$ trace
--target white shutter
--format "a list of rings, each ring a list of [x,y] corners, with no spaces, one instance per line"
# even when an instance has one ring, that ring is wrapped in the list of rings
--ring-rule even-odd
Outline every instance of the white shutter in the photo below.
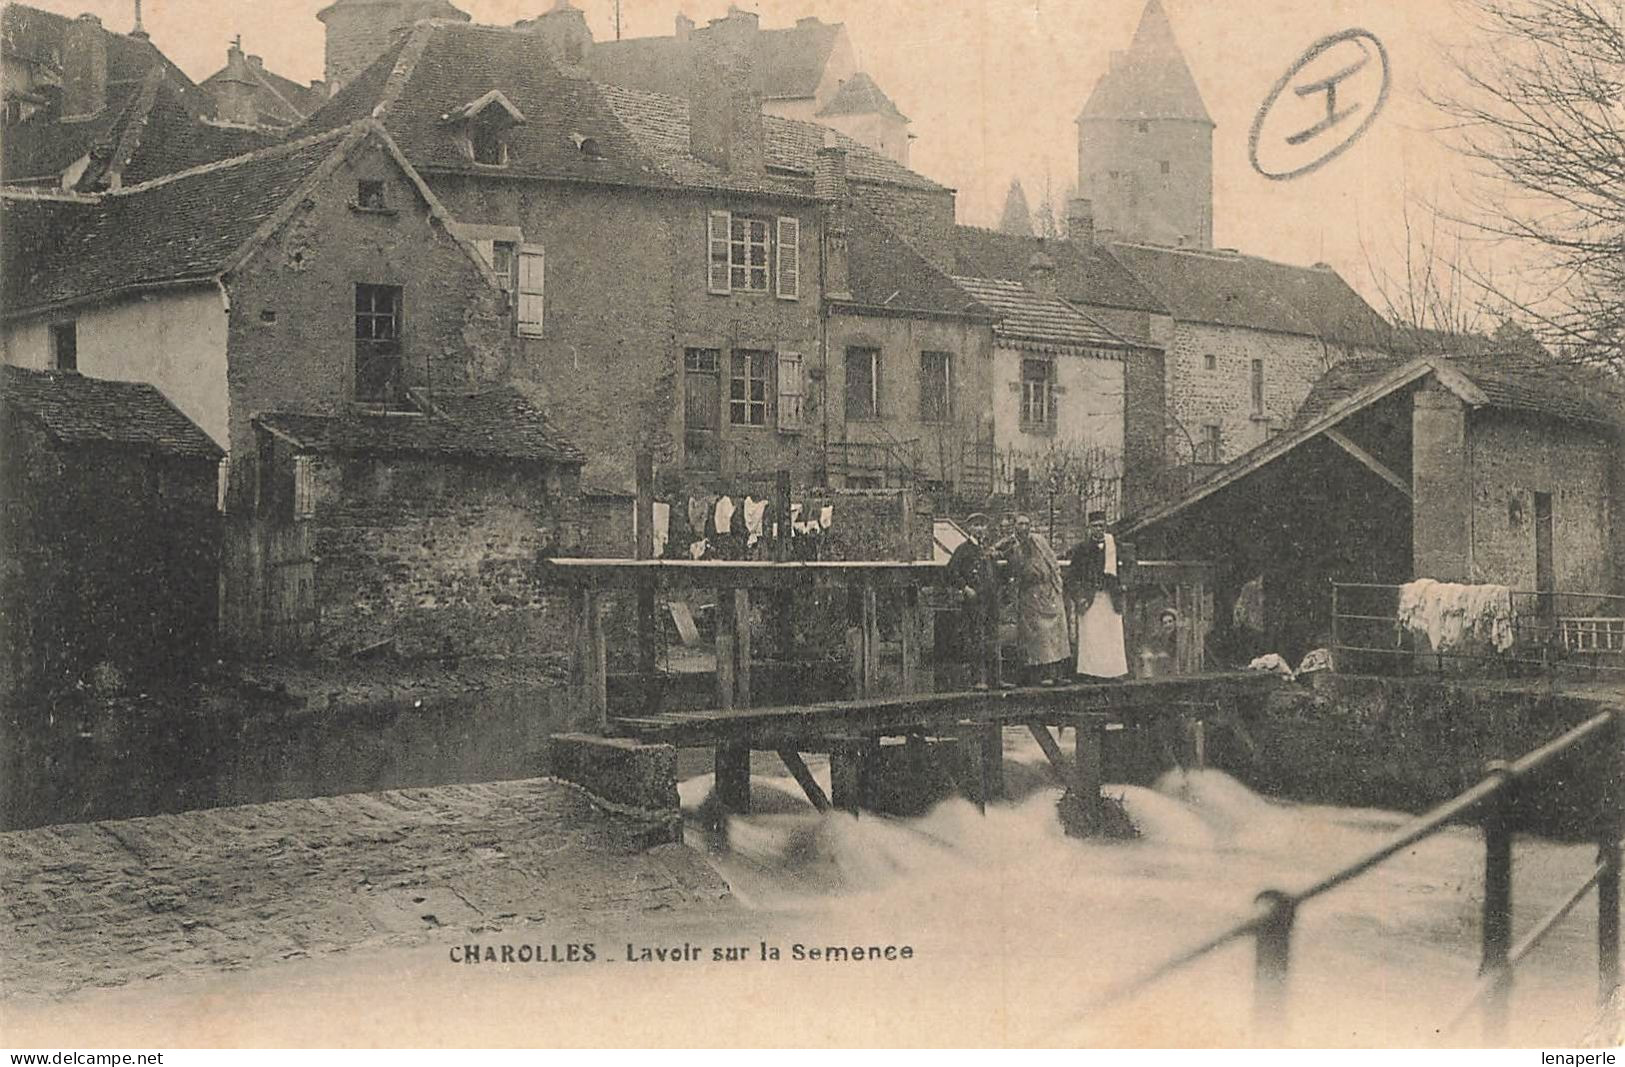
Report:
[[[544,317],[544,277],[545,259],[542,245],[521,245],[518,251],[518,285],[516,297],[516,316],[518,333],[524,336],[542,336]]]
[[[728,211],[710,211],[708,221],[708,292],[716,294],[727,294],[731,292],[730,275],[730,238],[731,216]]]
[[[494,246],[495,242],[492,240],[476,240],[472,242],[489,267],[495,268]]]
[[[804,413],[803,390],[803,364],[801,355],[797,353],[781,352],[778,356],[778,427],[781,432],[796,433],[802,431]]]
[[[315,512],[313,471],[311,459],[307,456],[295,456],[293,460],[294,487],[293,510],[295,519],[304,519],[313,517]]]
[[[792,217],[780,217],[777,221],[778,254],[777,294],[780,299],[794,300],[799,298],[799,219]]]

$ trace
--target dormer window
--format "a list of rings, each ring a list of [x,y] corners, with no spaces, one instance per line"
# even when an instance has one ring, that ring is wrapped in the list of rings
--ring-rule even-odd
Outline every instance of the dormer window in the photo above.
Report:
[[[364,179],[357,182],[356,206],[364,210],[385,210],[387,206],[384,181],[378,180],[368,180]]]
[[[465,141],[465,150],[474,163],[484,166],[506,166],[509,161],[509,139],[512,128],[525,122],[525,117],[499,90],[493,90],[445,117],[445,121],[462,124]]]

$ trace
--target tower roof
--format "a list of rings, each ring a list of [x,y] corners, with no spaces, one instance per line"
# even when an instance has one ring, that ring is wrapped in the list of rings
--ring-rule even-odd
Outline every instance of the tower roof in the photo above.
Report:
[[[1099,80],[1079,116],[1079,120],[1183,119],[1213,124],[1160,0],[1148,0],[1128,51],[1112,53],[1110,68]]]

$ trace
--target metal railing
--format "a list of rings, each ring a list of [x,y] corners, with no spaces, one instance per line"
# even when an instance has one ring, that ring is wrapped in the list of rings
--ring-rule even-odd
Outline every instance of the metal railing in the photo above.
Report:
[[[1407,639],[1411,634],[1399,616],[1400,584],[1332,582],[1330,641],[1335,666],[1346,670],[1347,654],[1398,663],[1433,657],[1436,669],[1442,672],[1446,661],[1470,661],[1499,671],[1518,670],[1549,674],[1565,666],[1625,677],[1625,595],[1560,591],[1509,591],[1509,647],[1503,652],[1476,650],[1470,645],[1422,652]]]
[[[1492,762],[1484,780],[1421,816],[1364,855],[1304,888],[1292,891],[1269,889],[1257,895],[1258,914],[1183,952],[1144,975],[1098,998],[1088,1010],[1102,1010],[1125,1000],[1229,944],[1251,936],[1255,946],[1253,1023],[1255,1036],[1265,1042],[1277,1041],[1286,1030],[1292,942],[1296,917],[1305,904],[1349,882],[1456,821],[1472,815],[1479,817],[1485,838],[1485,892],[1482,906],[1480,980],[1470,996],[1448,1021],[1451,1028],[1480,1008],[1486,1044],[1503,1041],[1511,1008],[1514,968],[1595,887],[1598,901],[1597,948],[1599,1002],[1607,1005],[1620,987],[1620,895],[1622,830],[1625,826],[1625,708],[1602,712],[1512,763]],[[1598,834],[1598,858],[1594,871],[1514,946],[1512,939],[1511,887],[1513,858],[1511,805],[1521,785],[1561,757],[1587,742],[1607,745],[1605,797]]]

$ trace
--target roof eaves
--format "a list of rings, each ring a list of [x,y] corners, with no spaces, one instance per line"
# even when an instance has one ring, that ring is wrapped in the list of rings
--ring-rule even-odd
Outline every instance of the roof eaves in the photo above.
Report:
[[[1419,359],[1410,362],[1352,394],[1300,429],[1286,432],[1236,460],[1190,490],[1181,498],[1155,508],[1146,515],[1132,518],[1125,522],[1122,533],[1125,537],[1168,519],[1283,456],[1368,406],[1437,370],[1429,360]]]
[[[4,308],[0,313],[0,321],[16,321],[83,306],[101,303],[124,296],[175,289],[218,285],[221,276],[218,272],[190,275],[169,279],[131,283],[70,298],[38,304]]]

